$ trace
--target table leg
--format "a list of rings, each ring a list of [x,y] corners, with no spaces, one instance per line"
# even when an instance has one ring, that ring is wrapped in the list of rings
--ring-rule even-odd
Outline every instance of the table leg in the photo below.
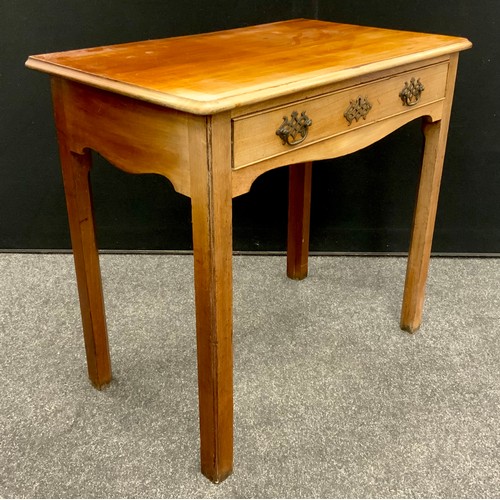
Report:
[[[425,146],[416,204],[415,209],[404,291],[400,325],[403,330],[413,333],[420,327],[422,316],[426,282],[428,271],[440,186],[448,132],[458,59],[458,54],[451,56],[447,82],[447,95],[443,108],[442,119],[435,122],[429,122],[424,117],[423,128],[425,139]]]
[[[312,168],[312,162],[297,164],[289,166],[289,190],[288,213],[288,232],[287,255],[287,274],[289,278],[300,280],[305,278],[308,273],[308,263],[310,220],[311,192]]]
[[[421,324],[426,280],[428,271],[432,241],[438,198],[443,163],[439,158],[444,156],[441,151],[444,147],[443,140],[440,133],[442,126],[442,121],[424,124],[425,146],[423,162],[415,210],[404,291],[401,318],[401,328],[411,333],[415,332]]]
[[[205,121],[196,123],[190,131],[193,142],[191,150],[191,184],[197,340],[201,459],[201,472],[215,483],[221,482],[232,473],[233,449],[233,391],[232,368],[232,208],[230,154],[230,120],[224,121],[215,117],[209,118],[205,129]],[[206,147],[200,148],[205,143]]]
[[[70,230],[80,302],[89,377],[92,383],[96,388],[100,388],[111,381],[111,367],[109,351],[98,251],[96,244],[91,189],[89,179],[91,160],[90,152],[86,150],[85,154],[75,154],[65,147],[64,140],[61,136],[60,141],[60,154]]]

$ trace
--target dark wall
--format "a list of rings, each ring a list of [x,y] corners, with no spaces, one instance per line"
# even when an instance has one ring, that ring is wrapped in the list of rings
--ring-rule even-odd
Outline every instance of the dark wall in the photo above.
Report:
[[[500,126],[494,100],[500,84],[497,68],[499,50],[495,22],[500,13],[500,3],[495,0],[415,0],[411,2],[346,0],[274,1],[214,1],[210,2],[161,0],[48,0],[0,0],[0,28],[2,47],[0,54],[0,166],[2,174],[0,185],[0,249],[70,248],[47,76],[23,68],[24,60],[30,54],[210,31],[298,17],[307,17],[394,28],[454,34],[469,37],[476,45],[461,58],[434,248],[442,252],[500,252]],[[418,123],[412,123],[364,151],[332,161],[318,162],[314,168],[311,249],[322,251],[403,251],[407,248],[422,142]],[[96,156],[92,177],[100,248],[119,249],[191,249],[190,200],[174,192],[168,181],[156,175],[135,176],[123,173]],[[234,247],[238,250],[283,250],[286,236],[287,169],[278,169],[260,177],[250,193],[234,200]]]
[[[326,20],[407,30],[440,33],[468,37],[474,44],[472,50],[461,53],[433,247],[436,252],[500,253],[500,129],[499,110],[493,103],[500,89],[500,32],[498,24],[500,17],[500,3],[496,0],[414,0],[410,2],[398,0],[367,2],[363,0],[319,1],[319,18]],[[324,163],[316,168],[312,238],[312,247],[319,248],[324,245],[336,249],[395,251],[407,249],[419,165],[421,138],[418,122],[413,122],[372,147],[353,155]]]

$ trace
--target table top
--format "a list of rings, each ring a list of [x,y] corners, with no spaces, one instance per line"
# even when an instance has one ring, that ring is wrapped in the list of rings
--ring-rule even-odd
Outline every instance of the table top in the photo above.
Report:
[[[138,42],[30,56],[26,64],[30,68],[161,105],[197,114],[210,114],[367,74],[460,51],[470,47],[471,43],[465,38],[366,27],[313,20],[298,19],[211,33]]]

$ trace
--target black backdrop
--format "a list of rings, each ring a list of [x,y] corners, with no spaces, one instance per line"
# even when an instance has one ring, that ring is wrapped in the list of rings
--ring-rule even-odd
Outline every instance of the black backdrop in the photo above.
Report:
[[[70,246],[52,116],[48,77],[24,68],[25,57],[31,54],[217,30],[298,17],[306,17],[400,29],[443,33],[468,37],[475,45],[461,57],[433,250],[454,253],[500,253],[500,135],[498,94],[500,86],[498,21],[500,17],[499,0],[387,0],[372,2],[365,0],[231,0],[199,1],[187,0],[0,0],[0,176],[0,249],[66,249]],[[311,250],[333,252],[399,252],[407,250],[422,144],[420,124],[414,121],[364,151],[341,158],[314,164]],[[92,175],[99,245],[104,249],[186,250],[191,248],[190,200],[174,192],[168,181],[156,175],[133,176],[119,171],[96,156]],[[234,200],[234,250],[284,250],[286,239],[287,172],[285,168],[266,173],[255,182],[250,193]]]

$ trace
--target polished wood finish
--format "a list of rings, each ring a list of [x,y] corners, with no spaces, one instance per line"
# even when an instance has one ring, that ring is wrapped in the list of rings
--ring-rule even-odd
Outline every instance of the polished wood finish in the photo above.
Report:
[[[32,56],[28,60],[29,67],[173,108],[197,114],[210,114],[348,79],[455,52],[470,47],[470,42],[462,38],[365,27],[312,20],[300,19],[206,34],[140,42]]]
[[[231,129],[229,119],[222,114],[207,119],[194,117],[190,129],[191,175],[196,314],[201,450],[201,471],[214,482],[220,482],[231,473],[233,452],[232,351],[232,205],[230,169],[227,168],[230,160]]]
[[[352,129],[363,127],[389,119],[406,112],[408,108],[403,106],[399,94],[406,82],[413,77],[421,79],[426,88],[415,108],[422,107],[444,99],[446,78],[448,67],[447,62],[379,79],[373,82],[351,86],[346,90],[335,91],[315,97],[310,97],[269,110],[265,110],[234,119],[234,135],[233,168],[243,168],[266,159],[289,154],[293,150],[305,148],[341,134],[349,133]],[[312,121],[307,137],[301,144],[292,147],[281,140],[275,133],[285,117],[290,117],[295,110],[300,114],[303,110]],[[349,123],[344,115],[351,102],[356,100],[360,95],[373,105],[365,118]]]
[[[215,33],[32,56],[26,66],[51,74],[62,168],[75,261],[90,379],[99,388],[111,380],[108,346],[89,180],[90,149],[96,150],[116,166],[130,173],[157,173],[169,179],[178,192],[191,197],[192,206],[201,452],[201,471],[214,482],[220,482],[233,471],[232,292],[232,198],[247,192],[259,174],[290,164],[287,275],[296,280],[307,276],[312,162],[354,152],[373,143],[412,120],[424,118],[426,143],[415,215],[400,327],[413,332],[420,325],[428,265],[459,50],[470,48],[470,42],[462,38],[395,31],[309,20],[294,20]],[[314,121],[305,140],[296,146],[284,145],[275,132],[283,119],[293,111],[306,111]],[[407,79],[420,77],[426,88],[417,106],[404,106],[398,95]],[[366,118],[349,125],[343,115],[351,101],[360,96],[369,98],[372,108]]]
[[[72,150],[71,138],[66,135],[67,125],[67,115],[66,102],[58,84],[53,86],[53,99],[63,179],[78,288],[89,378],[94,386],[100,389],[111,381],[111,370],[101,278],[96,240],[90,181],[91,155],[88,149],[83,150],[79,155]]]
[[[310,225],[311,190],[312,176],[312,162],[303,163],[289,166],[289,184],[288,217],[287,270],[287,276],[292,279],[301,280],[308,276],[308,260]]]
[[[444,160],[458,61],[458,54],[453,54],[450,60],[450,68],[447,80],[447,98],[441,120],[433,123],[428,120],[424,120],[423,127],[425,138],[425,147],[413,222],[401,316],[401,328],[411,333],[415,332],[421,325],[426,281],[428,271],[435,221]]]
[[[189,196],[190,186],[190,175],[186,166],[189,162],[188,123],[189,115],[184,113],[97,89],[57,77],[53,77],[52,87],[57,91],[60,100],[64,102],[65,135],[70,137],[72,150],[81,154],[86,147],[97,151],[115,166],[129,173],[155,173],[167,177],[172,183],[176,191]]]
[[[304,148],[298,147],[293,147],[284,155],[274,156],[261,161],[246,168],[237,169],[233,171],[233,196],[238,196],[248,192],[256,178],[265,172],[284,165],[339,157],[359,150],[376,142],[402,126],[417,118],[428,117],[430,121],[440,121],[443,107],[443,101],[438,101],[421,107],[407,108],[405,112],[394,116],[390,119],[381,121],[365,126],[354,128],[347,133],[335,135]]]

